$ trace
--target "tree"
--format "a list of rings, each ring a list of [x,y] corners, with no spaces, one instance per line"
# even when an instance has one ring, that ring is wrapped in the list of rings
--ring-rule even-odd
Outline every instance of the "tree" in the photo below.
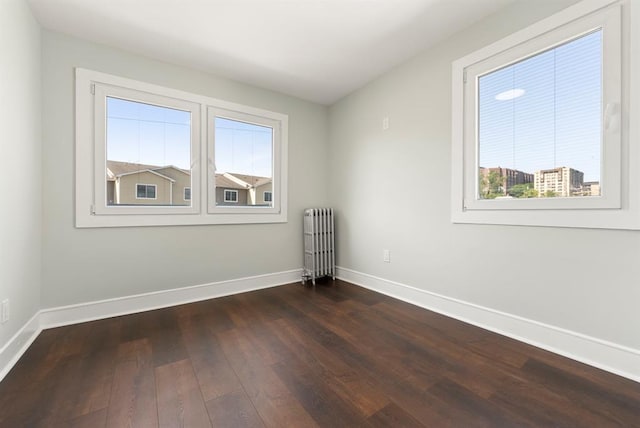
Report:
[[[533,198],[538,197],[538,191],[534,189],[533,183],[526,183],[524,184],[518,184],[511,187],[508,191],[509,195],[515,198]]]
[[[504,187],[505,177],[500,176],[499,172],[495,171],[490,171],[486,175],[481,172],[480,175],[480,194],[483,199],[494,199],[497,197],[504,195]]]
[[[551,190],[548,190],[544,193],[544,197],[557,197],[556,192],[555,192]]]

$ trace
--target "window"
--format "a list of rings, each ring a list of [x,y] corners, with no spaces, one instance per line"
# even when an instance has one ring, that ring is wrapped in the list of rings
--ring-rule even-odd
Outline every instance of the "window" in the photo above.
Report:
[[[499,196],[510,196],[516,198],[573,197],[585,197],[585,181],[601,182],[600,156],[602,145],[600,116],[602,108],[602,28],[502,68],[478,76],[477,88],[478,168],[478,199],[493,199]]]
[[[136,184],[136,199],[156,199],[156,185],[150,184]]]
[[[598,4],[583,2],[500,41],[460,59],[453,64],[453,164],[452,217],[454,222],[591,227],[598,223],[589,219],[590,212],[597,218],[606,210],[620,210],[622,206],[622,170],[623,129],[621,110],[624,106],[622,96],[622,9],[618,2],[604,0]]]
[[[238,203],[238,191],[236,190],[229,190],[225,189],[224,192],[224,202]]]
[[[210,188],[208,209],[210,213],[249,213],[257,211],[266,212],[278,212],[286,195],[281,191],[283,179],[282,172],[282,145],[278,143],[282,138],[282,128],[278,119],[226,109],[210,107],[208,113],[209,137],[209,152],[214,154],[214,169],[210,170],[209,183],[213,184]],[[227,191],[221,191],[227,187],[237,188],[235,199],[228,198]],[[265,191],[271,192],[272,196],[269,201],[259,200]]]
[[[76,227],[89,227],[285,222],[287,218],[287,152],[288,116],[281,114],[84,69],[76,69]],[[256,195],[266,190],[274,192],[273,202],[266,204],[256,200]],[[224,192],[225,187],[235,190]]]
[[[272,202],[272,192],[268,191],[265,191],[263,194],[263,200],[265,203]]]
[[[191,186],[192,168],[192,151],[198,149],[192,146],[192,137],[199,132],[192,128],[192,116],[197,116],[199,109],[196,105],[156,96],[152,97],[146,94],[99,85],[95,88],[97,108],[102,114],[102,108],[106,106],[104,125],[100,124],[97,128],[101,144],[104,140],[104,150],[96,154],[96,176],[96,183],[102,184],[98,196],[101,200],[104,194],[102,186],[106,186],[107,207],[97,206],[97,211],[102,214],[122,214],[136,211],[143,213],[148,206],[147,212],[158,213],[158,206],[175,207],[192,212],[190,204],[185,204],[184,198],[180,198],[180,189],[186,185]]]
[[[115,86],[109,82],[85,82],[85,91],[91,96],[86,101],[88,111],[93,113],[92,117],[101,119],[92,124],[82,141],[86,145],[94,144],[93,155],[85,156],[78,177],[86,176],[85,181],[92,177],[93,193],[90,215],[114,218],[128,215],[191,214],[197,212],[197,204],[185,203],[180,196],[180,188],[187,186],[198,187],[197,179],[192,181],[192,176],[198,176],[199,168],[194,160],[199,157],[200,121],[201,108],[196,102],[138,90],[127,86]],[[91,147],[80,146],[80,140],[76,148],[88,151]],[[86,165],[91,165],[93,170],[87,170]]]

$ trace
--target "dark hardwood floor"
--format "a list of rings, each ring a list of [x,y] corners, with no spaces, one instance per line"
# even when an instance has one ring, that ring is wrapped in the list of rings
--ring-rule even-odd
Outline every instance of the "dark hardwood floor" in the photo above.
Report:
[[[640,384],[344,282],[327,281],[314,289],[296,284],[143,313],[47,330],[41,334],[0,385],[0,427],[263,427],[585,427],[640,427]]]

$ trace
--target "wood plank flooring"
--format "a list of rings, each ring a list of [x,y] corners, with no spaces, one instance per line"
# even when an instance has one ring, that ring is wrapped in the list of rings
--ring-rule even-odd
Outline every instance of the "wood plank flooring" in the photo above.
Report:
[[[403,427],[640,427],[640,384],[341,281],[328,281],[311,288],[295,284],[154,311],[47,330],[42,333],[0,385],[0,427]]]

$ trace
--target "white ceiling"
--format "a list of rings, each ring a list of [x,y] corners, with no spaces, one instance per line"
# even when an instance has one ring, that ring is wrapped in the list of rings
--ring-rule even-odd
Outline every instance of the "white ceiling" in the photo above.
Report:
[[[43,27],[165,61],[198,69],[246,83],[328,105],[432,45],[503,7],[515,0],[28,0],[36,18]]]

